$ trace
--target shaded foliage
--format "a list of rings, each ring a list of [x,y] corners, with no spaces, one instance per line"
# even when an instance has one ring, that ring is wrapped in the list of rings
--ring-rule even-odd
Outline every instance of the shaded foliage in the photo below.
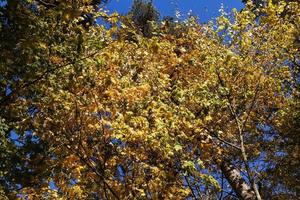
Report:
[[[153,1],[146,0],[148,1],[142,0],[134,0],[131,9],[129,13],[129,16],[134,23],[135,25],[141,32],[145,37],[150,37],[152,36],[153,28],[153,24],[151,23],[155,23],[158,21],[159,17],[159,13],[154,6],[152,2]]]

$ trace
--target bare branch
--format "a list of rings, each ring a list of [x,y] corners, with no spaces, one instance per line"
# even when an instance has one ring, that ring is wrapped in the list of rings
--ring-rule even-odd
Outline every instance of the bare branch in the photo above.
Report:
[[[204,127],[204,129],[210,133],[214,137],[225,144],[230,146],[238,150],[241,150],[241,147],[238,146],[223,139],[218,136],[218,134],[213,131],[209,130],[208,128]]]

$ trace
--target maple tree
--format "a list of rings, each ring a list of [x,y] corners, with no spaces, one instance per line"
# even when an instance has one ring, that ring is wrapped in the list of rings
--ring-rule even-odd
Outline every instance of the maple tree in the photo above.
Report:
[[[263,9],[264,15],[257,16],[250,2],[240,13],[235,10],[229,15],[223,11],[215,24],[201,25],[192,17],[181,22],[151,24],[151,38],[138,25],[134,16],[125,20],[116,13],[110,15],[93,1],[58,1],[48,2],[38,1],[9,1],[3,12],[1,27],[1,49],[0,80],[1,88],[0,109],[1,159],[5,160],[0,169],[1,181],[0,194],[9,198],[22,197],[32,199],[170,199],[203,198],[214,199],[218,198],[263,199],[270,197],[280,199],[297,197],[299,190],[297,183],[292,181],[293,175],[299,173],[296,150],[299,144],[297,122],[299,118],[297,82],[295,75],[299,49],[295,42],[299,34],[299,4],[295,2],[274,4],[270,1]],[[296,140],[294,145],[280,147],[282,143]],[[284,181],[280,182],[275,178],[280,173]],[[12,132],[19,136],[16,140],[12,140]],[[276,186],[278,190],[268,191],[270,186]],[[279,170],[288,170],[292,173],[283,174]],[[286,14],[287,21],[281,17],[284,10]],[[110,24],[109,28],[95,20]],[[282,161],[293,164],[280,166]],[[277,135],[274,141],[270,133]]]

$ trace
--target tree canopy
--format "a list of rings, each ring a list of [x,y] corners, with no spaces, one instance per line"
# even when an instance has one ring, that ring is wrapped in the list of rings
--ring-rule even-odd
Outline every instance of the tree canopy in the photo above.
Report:
[[[157,12],[151,2],[136,1],[127,17],[121,16],[117,13],[110,14],[103,8],[103,1],[52,1],[32,0],[24,1],[9,0],[1,7],[0,30],[0,138],[0,198],[7,199],[215,199],[296,199],[300,195],[299,180],[299,43],[300,5],[295,1],[269,2],[259,10],[249,1],[241,12],[234,10],[229,14],[223,11],[215,23],[201,24],[193,17],[180,21],[159,20]]]

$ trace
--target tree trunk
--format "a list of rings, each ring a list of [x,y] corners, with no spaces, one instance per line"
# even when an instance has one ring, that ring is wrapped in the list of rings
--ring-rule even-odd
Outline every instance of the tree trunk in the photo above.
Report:
[[[253,191],[241,175],[239,170],[236,169],[233,165],[226,161],[223,161],[221,164],[221,169],[224,175],[228,181],[231,186],[233,190],[236,194],[241,200],[254,200],[256,199],[255,195]]]

